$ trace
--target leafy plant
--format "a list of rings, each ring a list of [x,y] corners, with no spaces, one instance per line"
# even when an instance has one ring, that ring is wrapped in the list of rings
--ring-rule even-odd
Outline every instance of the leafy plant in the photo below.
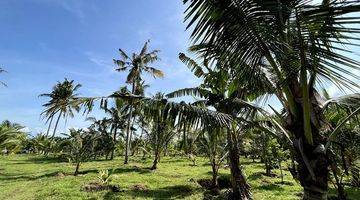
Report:
[[[113,169],[109,170],[105,169],[106,170],[100,170],[98,173],[98,178],[102,184],[107,185],[112,181],[112,175],[114,171]]]

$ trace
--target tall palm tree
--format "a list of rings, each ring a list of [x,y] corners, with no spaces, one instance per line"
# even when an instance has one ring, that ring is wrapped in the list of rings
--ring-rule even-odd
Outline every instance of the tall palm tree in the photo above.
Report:
[[[76,99],[78,95],[77,90],[82,86],[79,84],[75,84],[73,80],[69,81],[66,77],[63,82],[58,82],[53,88],[52,93],[45,93],[40,95],[40,97],[47,97],[51,99],[48,102],[44,104],[45,110],[40,114],[47,118],[46,123],[50,123],[49,124],[46,136],[48,136],[54,117],[57,113],[58,115],[53,131],[51,138],[54,138],[59,122],[61,117],[65,118],[74,116],[74,111],[79,111],[80,107],[76,104]]]
[[[236,69],[235,73],[244,80],[250,80],[257,79],[253,72],[262,71],[268,80],[276,86],[274,90],[268,91],[274,93],[283,105],[286,112],[285,118],[280,121],[282,125],[290,135],[293,149],[299,169],[299,180],[304,190],[303,199],[326,199],[328,187],[329,149],[331,142],[331,137],[324,137],[321,130],[326,127],[326,122],[323,116],[323,107],[321,96],[318,92],[320,84],[328,81],[341,88],[359,88],[355,80],[360,80],[359,73],[359,62],[348,56],[353,53],[342,45],[359,45],[355,35],[360,32],[357,27],[359,20],[358,15],[350,15],[360,11],[360,1],[333,1],[325,0],[316,5],[306,0],[291,0],[287,1],[277,0],[262,1],[258,0],[184,0],[187,7],[187,15],[188,27],[192,27],[192,37],[197,45],[196,50],[209,59],[221,57],[229,59],[242,66]],[[233,66],[223,67],[232,70]]]
[[[125,71],[129,71],[126,81],[127,83],[132,85],[131,95],[135,93],[138,89],[139,84],[142,80],[142,74],[147,73],[154,76],[154,78],[158,77],[162,77],[164,76],[163,72],[157,69],[150,66],[148,66],[158,60],[158,55],[159,50],[155,50],[148,52],[148,47],[149,41],[146,41],[142,49],[139,54],[133,53],[131,57],[126,54],[122,49],[119,49],[121,60],[113,59],[114,63],[116,64],[118,68],[116,70],[120,72]],[[134,102],[130,102],[130,107],[127,126],[126,135],[125,158],[124,164],[128,164],[128,159],[131,140],[130,142],[131,134],[130,136],[131,126],[131,121],[133,117],[133,107]]]

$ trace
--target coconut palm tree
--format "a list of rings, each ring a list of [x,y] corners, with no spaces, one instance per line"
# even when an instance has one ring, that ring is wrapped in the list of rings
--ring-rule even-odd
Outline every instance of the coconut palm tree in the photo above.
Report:
[[[112,136],[114,147],[112,150],[110,157],[111,160],[113,160],[115,151],[115,146],[117,142],[118,131],[121,130],[121,131],[125,128],[126,124],[127,114],[127,107],[122,100],[118,99],[115,99],[115,106],[110,108],[103,107],[106,113],[110,115],[109,121],[110,125],[110,133],[114,134]]]
[[[222,163],[226,159],[227,155],[226,146],[226,140],[225,136],[222,132],[221,127],[211,126],[211,125],[204,130],[200,135],[198,139],[201,145],[199,145],[205,152],[208,157],[211,164],[212,170],[212,185],[213,191],[217,193],[219,192],[218,177],[218,172]]]
[[[76,99],[78,95],[77,90],[82,86],[79,84],[75,84],[73,80],[69,81],[66,77],[63,82],[58,82],[53,88],[52,93],[45,93],[40,95],[40,97],[47,97],[51,99],[48,102],[44,104],[45,110],[41,113],[46,119],[46,123],[50,123],[49,124],[46,136],[48,136],[54,118],[57,113],[58,115],[51,138],[55,138],[56,131],[61,117],[67,119],[69,116],[72,117],[74,116],[74,111],[79,111],[80,107],[76,104]]]
[[[143,73],[147,73],[151,75],[155,78],[160,76],[160,78],[164,76],[163,72],[149,65],[153,63],[158,60],[158,55],[159,50],[148,51],[148,47],[149,41],[146,41],[142,49],[139,54],[133,53],[131,57],[126,54],[122,49],[119,49],[121,59],[118,60],[116,59],[113,60],[118,68],[116,70],[120,72],[125,71],[129,71],[126,82],[132,86],[131,94],[135,94],[139,89],[139,85],[142,81],[142,77]],[[130,147],[131,129],[131,121],[133,117],[133,107],[134,102],[130,102],[130,107],[127,125],[126,134],[125,158],[124,164],[128,164],[128,159]]]
[[[192,37],[198,52],[210,60],[219,57],[229,59],[242,66],[236,69],[235,74],[244,80],[258,79],[253,72],[263,72],[267,80],[273,83],[275,89],[268,91],[275,94],[285,109],[285,117],[281,121],[282,125],[290,135],[292,144],[299,170],[299,180],[304,190],[303,199],[326,199],[328,187],[329,150],[332,137],[324,137],[321,130],[327,126],[323,114],[323,104],[321,95],[317,92],[322,83],[332,83],[340,88],[353,88],[359,87],[355,80],[359,80],[359,62],[348,56],[353,53],[342,45],[358,46],[358,41],[354,35],[360,32],[357,26],[360,17],[352,14],[360,11],[360,1],[334,1],[324,0],[319,5],[306,0],[291,0],[287,1],[277,0],[262,1],[258,0],[184,0],[187,7],[187,15],[188,27],[192,27]],[[224,66],[227,70],[231,70],[234,66]]]
[[[163,117],[164,113],[162,107],[164,106],[161,102],[159,103],[153,104],[152,106],[156,107],[154,111],[150,113],[153,120],[152,121],[152,126],[151,130],[147,135],[149,143],[151,144],[154,154],[154,159],[153,164],[151,168],[153,170],[157,169],[157,165],[160,160],[160,158],[161,154],[166,147],[166,146],[171,140],[175,134],[176,133],[172,127],[171,129],[171,125],[170,121]],[[159,92],[155,94],[153,98],[157,100],[161,100],[165,98],[165,94]]]
[[[10,121],[6,120],[1,123],[0,124],[0,149],[5,149],[7,153],[10,152],[17,150],[21,147],[22,141],[26,140],[26,135],[22,130],[24,127],[20,125],[15,123],[11,123]]]
[[[270,83],[265,81],[259,83],[252,81],[244,82],[223,69],[222,65],[233,65],[229,61],[220,59],[217,60],[215,64],[210,65],[206,59],[202,58],[203,62],[201,64],[181,53],[180,52],[179,58],[187,67],[191,69],[196,76],[203,79],[203,83],[198,87],[181,89],[173,92],[167,95],[168,98],[179,97],[186,95],[190,95],[202,98],[202,100],[194,102],[193,104],[214,107],[219,112],[231,115],[233,119],[240,118],[249,118],[258,108],[250,104],[246,102],[256,97],[264,94],[265,90],[262,88],[270,88],[272,87]],[[233,196],[235,199],[241,196],[244,198],[251,199],[250,187],[247,182],[239,163],[239,157],[238,136],[242,133],[240,133],[242,122],[238,123],[233,123],[231,126],[224,129],[222,134],[226,134],[228,151],[229,153],[230,167],[232,178],[232,182]],[[257,73],[257,76],[262,77],[263,73]],[[253,88],[246,88],[247,85],[251,85]]]

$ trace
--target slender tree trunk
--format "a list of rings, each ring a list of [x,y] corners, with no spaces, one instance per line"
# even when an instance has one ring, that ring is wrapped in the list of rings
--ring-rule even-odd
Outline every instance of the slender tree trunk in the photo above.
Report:
[[[61,117],[62,113],[62,111],[60,111],[60,112],[57,119],[53,132],[53,134],[51,138],[52,141],[55,136],[59,121]]]
[[[128,122],[126,132],[126,138],[125,151],[124,164],[128,164],[128,160],[130,147],[130,136],[131,122],[133,111],[133,106],[134,105],[130,104],[130,109],[128,118]],[[132,84],[132,94],[134,94],[135,88],[135,79]]]
[[[218,179],[218,167],[217,167],[215,158],[213,158],[212,161],[212,185],[213,189],[219,189],[218,181],[217,177]]]
[[[75,168],[74,176],[77,176],[79,172],[80,164],[80,163],[79,161],[76,165],[76,170]]]
[[[332,163],[331,168],[331,169],[333,173],[336,183],[336,185],[338,193],[338,199],[341,200],[345,200],[347,199],[345,191],[343,186],[341,182],[338,177],[336,170],[336,168]]]
[[[250,186],[246,181],[246,179],[240,167],[239,158],[239,154],[237,144],[236,135],[231,131],[233,130],[228,129],[227,133],[227,137],[229,152],[229,157],[232,182],[232,199],[236,200],[238,199],[247,200],[252,199],[252,195],[250,191]]]
[[[49,123],[46,135],[47,138],[49,136],[50,130],[54,116],[52,116]]]
[[[267,158],[265,158],[265,162],[266,176],[271,176],[271,165],[270,167],[269,159]]]
[[[114,128],[114,133],[113,138],[114,146],[111,152],[110,160],[113,160],[114,158],[115,151],[116,147],[116,140],[117,132],[117,128]]]
[[[45,153],[46,157],[48,155],[53,141],[55,136],[59,121],[61,117],[62,111],[60,111],[60,112],[57,119],[53,132],[51,139],[50,137],[50,141],[49,145],[46,150]]]
[[[187,140],[186,131],[186,120],[184,120],[183,136],[183,145],[185,154],[188,154]]]
[[[157,165],[160,159],[160,153],[159,149],[156,149],[155,151],[155,155],[153,156],[155,156],[152,167],[149,169],[153,170],[157,169]]]
[[[278,161],[281,177],[281,181],[282,185],[284,182],[284,178],[283,171],[281,163],[281,161],[279,158]]]

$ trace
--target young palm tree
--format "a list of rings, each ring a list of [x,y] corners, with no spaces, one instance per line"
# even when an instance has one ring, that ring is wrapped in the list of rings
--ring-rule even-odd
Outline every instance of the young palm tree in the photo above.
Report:
[[[171,140],[175,134],[176,132],[171,128],[171,124],[170,121],[163,117],[164,114],[163,109],[164,104],[158,103],[151,105],[155,107],[155,108],[154,112],[150,112],[151,116],[149,117],[153,118],[152,126],[152,130],[148,133],[148,139],[150,143],[152,146],[154,154],[154,159],[153,164],[151,168],[153,170],[157,169],[157,165],[160,160],[161,153],[162,153],[166,146]],[[159,100],[160,100],[164,99],[165,95],[164,94],[159,92],[155,94],[153,98]]]
[[[218,177],[218,172],[220,168],[221,165],[226,158],[227,157],[227,153],[225,149],[226,147],[226,141],[225,137],[222,133],[221,127],[211,126],[211,125],[205,129],[199,137],[198,140],[201,144],[200,147],[204,149],[208,157],[211,164],[213,177],[212,178],[212,183],[213,191],[217,193],[219,192]]]
[[[257,108],[245,102],[264,93],[264,90],[260,90],[259,88],[271,88],[270,83],[264,81],[264,83],[257,83],[253,81],[243,82],[225,71],[222,66],[225,65],[230,65],[231,63],[225,60],[218,59],[214,66],[209,65],[206,58],[202,64],[202,65],[182,53],[179,56],[180,60],[192,70],[196,76],[203,79],[203,83],[200,87],[180,89],[167,95],[170,98],[188,95],[192,95],[206,99],[194,103],[195,105],[200,104],[214,107],[219,112],[225,113],[232,116],[234,119],[239,118],[248,118]],[[241,196],[245,199],[251,199],[250,187],[247,183],[244,175],[239,163],[239,156],[238,137],[241,123],[235,123],[223,130],[226,135],[228,152],[229,152],[230,167],[232,178],[232,182],[233,196],[235,199]],[[251,85],[253,88],[245,88],[246,85]],[[258,77],[264,74],[258,73]]]
[[[155,50],[148,52],[148,47],[149,41],[146,41],[142,49],[139,54],[133,53],[131,57],[126,54],[122,49],[119,49],[121,59],[119,60],[113,59],[114,63],[116,64],[118,68],[116,70],[120,72],[125,71],[129,71],[126,82],[132,86],[131,94],[135,94],[139,89],[139,85],[142,81],[142,74],[147,73],[155,77],[160,77],[160,78],[164,76],[163,72],[157,69],[149,66],[159,59],[157,55],[159,51]],[[124,164],[128,164],[128,158],[130,149],[131,127],[131,121],[133,117],[133,107],[134,102],[130,102],[130,107],[127,125],[126,135],[125,158]]]
[[[1,123],[0,124],[0,149],[6,149],[7,152],[11,151],[18,150],[22,143],[22,141],[24,141],[26,137],[26,135],[22,130],[24,127],[20,125],[15,123],[10,123],[12,122],[6,120]]]
[[[46,122],[49,124],[46,136],[48,136],[52,123],[54,117],[57,113],[58,115],[51,138],[53,139],[56,133],[57,128],[61,117],[67,119],[68,116],[73,117],[74,115],[74,111],[79,111],[80,107],[76,104],[76,99],[78,95],[77,90],[82,86],[79,84],[74,84],[73,80],[69,81],[66,77],[63,82],[59,82],[53,87],[53,91],[50,93],[45,93],[40,95],[40,97],[46,97],[50,98],[49,102],[43,105],[46,109],[40,114],[47,118]]]
[[[360,1],[333,1],[325,0],[320,4],[315,5],[306,0],[292,0],[288,1],[276,0],[263,1],[253,0],[184,0],[188,7],[186,19],[189,23],[188,27],[193,27],[192,37],[197,45],[196,50],[209,59],[221,57],[229,59],[241,66],[234,71],[238,77],[247,80],[257,79],[253,72],[263,72],[276,89],[268,92],[274,92],[285,108],[286,114],[281,123],[291,135],[291,140],[299,171],[299,180],[304,190],[303,199],[326,199],[328,187],[329,147],[331,137],[324,137],[321,131],[326,124],[323,114],[323,105],[318,91],[320,83],[330,82],[341,88],[353,88],[358,86],[355,80],[359,80],[359,62],[349,57],[352,52],[341,45],[358,45],[358,39],[353,35],[360,32],[357,26],[360,17],[350,14],[360,12]],[[232,70],[233,66],[223,67]]]
[[[126,111],[127,113],[127,107],[125,106],[123,101],[119,99],[115,99],[115,106],[110,108],[103,107],[106,113],[110,115],[109,121],[110,125],[110,133],[114,134],[112,136],[114,147],[111,153],[110,158],[112,160],[113,160],[115,151],[115,146],[117,142],[118,131],[121,130],[121,131],[125,128],[127,116]]]

